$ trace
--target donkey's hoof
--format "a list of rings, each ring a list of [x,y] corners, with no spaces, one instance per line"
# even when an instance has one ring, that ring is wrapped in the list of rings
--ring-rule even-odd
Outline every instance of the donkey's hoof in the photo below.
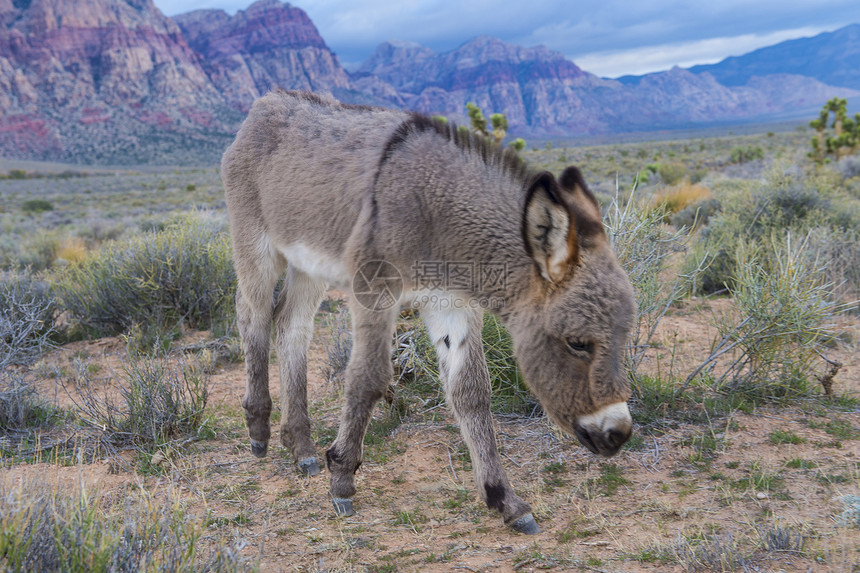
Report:
[[[301,472],[306,475],[311,476],[315,476],[320,474],[320,467],[316,457],[308,457],[298,461],[298,467]]]
[[[336,515],[340,517],[347,517],[355,515],[352,499],[342,498],[332,498],[333,503]]]
[[[510,526],[513,529],[521,533],[529,535],[533,535],[541,533],[541,529],[536,522],[532,514],[528,513],[514,521]]]
[[[252,454],[258,458],[262,458],[266,456],[267,452],[268,444],[267,442],[262,442],[251,439],[251,450]]]

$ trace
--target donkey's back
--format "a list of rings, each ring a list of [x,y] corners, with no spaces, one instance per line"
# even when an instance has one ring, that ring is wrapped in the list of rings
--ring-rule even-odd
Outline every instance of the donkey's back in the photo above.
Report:
[[[373,185],[380,154],[391,134],[407,115],[393,110],[343,104],[331,97],[304,92],[276,90],[256,101],[232,144],[222,158],[222,174],[237,260],[255,260],[259,251],[272,251],[272,256],[282,256],[307,272],[331,283],[340,284],[343,278],[333,267],[340,261],[344,246],[357,220],[363,200],[367,198]]]

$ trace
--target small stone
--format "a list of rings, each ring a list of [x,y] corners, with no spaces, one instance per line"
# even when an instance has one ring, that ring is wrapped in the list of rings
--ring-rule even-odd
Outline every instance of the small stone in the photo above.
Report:
[[[768,496],[766,493],[762,492],[758,492],[756,495],[756,498],[760,500],[763,500],[768,498]]]

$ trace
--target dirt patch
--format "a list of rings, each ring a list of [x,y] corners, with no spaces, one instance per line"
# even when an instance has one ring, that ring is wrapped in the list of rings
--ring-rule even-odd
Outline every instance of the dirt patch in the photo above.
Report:
[[[118,497],[129,484],[140,483],[150,489],[172,486],[193,504],[209,512],[213,530],[246,540],[245,556],[259,558],[261,571],[531,571],[535,570],[632,571],[744,568],[766,571],[855,571],[860,560],[860,534],[840,522],[846,496],[857,495],[860,482],[860,412],[826,408],[815,402],[784,408],[763,408],[704,421],[667,420],[658,430],[637,428],[638,438],[611,460],[598,459],[543,419],[497,417],[500,449],[515,490],[532,505],[543,532],[533,538],[511,532],[476,496],[468,454],[452,417],[442,408],[412,413],[386,438],[366,447],[365,459],[357,476],[356,517],[334,518],[325,471],[314,479],[301,476],[279,443],[277,413],[268,457],[259,461],[251,456],[240,405],[245,379],[243,364],[232,364],[214,371],[209,406],[213,436],[165,450],[157,469],[145,475],[104,459],[74,461],[71,465],[3,462],[0,483],[6,486],[40,480],[66,489],[80,483]],[[708,310],[699,304],[667,315],[656,337],[661,345],[643,360],[643,369],[652,373],[684,372],[707,351],[713,335]],[[70,344],[43,359],[40,391],[66,408],[73,402],[48,374],[79,360],[95,366],[106,390],[126,359],[124,344],[118,338]],[[309,390],[320,457],[335,430],[341,402],[340,391],[320,374],[326,356],[320,331],[313,344],[309,368]],[[855,348],[847,344],[833,349],[832,357],[844,363],[836,379],[836,393],[857,392],[860,387],[860,366]],[[774,549],[769,534],[789,532],[789,546]],[[274,402],[279,394],[277,365],[271,364],[270,377]],[[378,420],[392,415],[387,405],[377,407]],[[856,338],[858,320],[846,319]]]

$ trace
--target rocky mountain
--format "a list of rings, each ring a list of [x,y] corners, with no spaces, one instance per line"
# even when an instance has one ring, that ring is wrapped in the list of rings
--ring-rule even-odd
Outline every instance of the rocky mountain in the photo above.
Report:
[[[451,52],[437,54],[428,48],[412,43],[383,43],[354,76],[357,82],[362,78],[373,77],[392,86],[405,107],[423,112],[462,116],[467,102],[472,101],[484,109],[505,113],[512,127],[532,131],[544,131],[548,133],[562,133],[569,126],[576,126],[579,132],[601,131],[605,128],[602,118],[594,116],[587,102],[589,92],[612,84],[582,70],[561,55],[542,46],[529,48],[506,44],[498,39],[483,36],[472,39]]]
[[[280,0],[259,0],[232,16],[221,10],[200,10],[168,19],[148,0],[0,0],[0,156],[96,163],[215,163],[255,98],[275,87],[328,91],[344,101],[413,109],[465,121],[465,103],[474,101],[488,113],[503,112],[508,118],[512,135],[568,135],[662,129],[706,123],[734,121],[818,106],[832,96],[855,96],[850,79],[859,69],[856,52],[858,26],[776,48],[783,54],[803,54],[803,42],[811,42],[817,58],[801,64],[764,50],[754,59],[740,58],[711,69],[673,70],[644,76],[607,80],[584,71],[563,56],[544,47],[517,47],[489,37],[477,37],[448,52],[439,53],[414,43],[386,42],[354,73],[346,73],[305,12]],[[838,62],[829,69],[825,58]]]
[[[141,161],[151,160],[159,148],[192,137],[205,146],[213,133],[225,130],[238,119],[224,114],[223,100],[201,67],[201,57],[190,48],[177,24],[162,15],[150,0],[0,0],[0,75],[0,154],[22,157],[59,159],[77,157],[103,163],[119,156]]]
[[[819,105],[832,96],[848,96],[857,93],[849,89],[828,86],[814,79],[797,75],[782,74],[751,78],[742,85],[726,86],[709,73],[696,73],[678,68],[645,76],[608,80],[583,71],[561,54],[543,47],[525,48],[506,44],[494,38],[478,37],[449,52],[440,54],[414,43],[383,43],[353,77],[356,82],[368,78],[388,86],[401,99],[391,102],[424,112],[463,116],[466,102],[473,101],[485,110],[505,112],[513,132],[533,135],[582,134],[671,128],[704,123],[746,119]],[[376,95],[385,97],[380,89]]]
[[[860,90],[860,24],[853,24],[832,32],[823,33],[813,37],[786,41],[736,57],[727,58],[716,64],[696,66],[689,69],[695,73],[709,73],[722,84],[728,86],[746,85],[752,78],[783,74],[814,78],[825,84]]]
[[[245,10],[240,10],[232,17],[222,10],[200,10],[181,15],[174,18],[191,47],[202,57],[204,69],[215,87],[230,105],[247,113],[254,100],[275,87],[316,91],[330,91],[349,90],[350,84],[347,75],[305,12],[288,4],[283,4],[278,0],[260,0]]]

